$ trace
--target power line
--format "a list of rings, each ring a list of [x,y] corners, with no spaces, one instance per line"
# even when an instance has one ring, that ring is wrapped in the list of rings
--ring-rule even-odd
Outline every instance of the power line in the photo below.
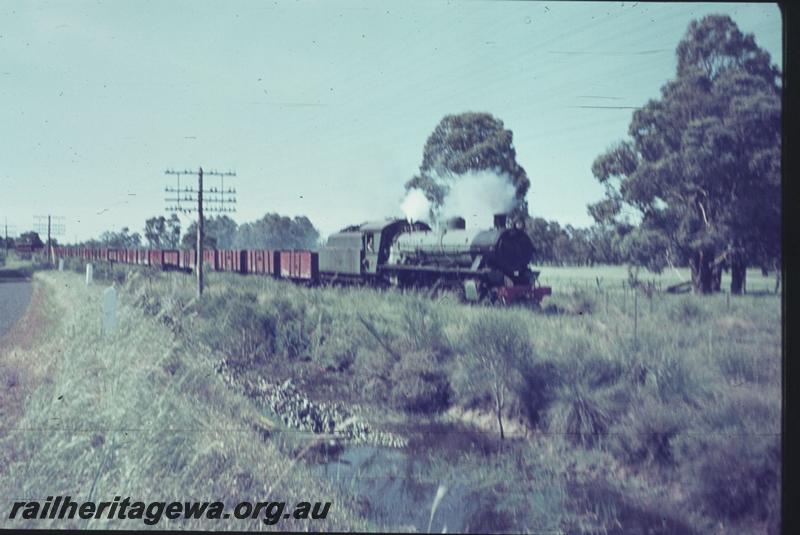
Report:
[[[202,296],[204,286],[203,265],[204,211],[204,195],[209,195],[205,202],[211,204],[205,210],[212,213],[229,213],[235,211],[236,195],[236,189],[229,186],[226,190],[224,181],[226,177],[235,177],[236,173],[232,171],[221,172],[217,171],[205,171],[200,166],[196,172],[187,169],[181,170],[166,169],[165,174],[176,176],[176,188],[166,187],[164,191],[168,194],[175,194],[173,198],[168,197],[164,201],[175,204],[166,208],[167,212],[198,213],[195,269],[197,276],[197,294],[198,298]],[[187,186],[181,187],[180,181],[181,175],[197,175],[198,183],[196,188]],[[220,186],[204,189],[203,182],[204,176],[215,176],[220,178]]]

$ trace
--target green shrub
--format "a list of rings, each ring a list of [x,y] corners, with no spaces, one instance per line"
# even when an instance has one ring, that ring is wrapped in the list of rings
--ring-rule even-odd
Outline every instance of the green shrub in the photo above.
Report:
[[[690,426],[692,412],[685,405],[678,402],[663,404],[653,395],[644,394],[638,397],[631,403],[629,412],[612,426],[610,435],[609,448],[617,457],[630,464],[648,463],[652,462],[661,465],[671,465],[675,463],[674,440]]]
[[[559,369],[554,362],[536,362],[526,361],[520,369],[521,379],[516,389],[516,393],[520,401],[524,415],[532,426],[538,425],[551,404],[556,399],[558,389],[562,383],[562,377]]]
[[[559,390],[558,396],[548,412],[548,432],[562,434],[572,445],[593,446],[603,440],[612,422],[612,414],[608,407],[608,402],[601,391],[588,389],[580,384],[567,384]]]
[[[310,324],[306,314],[307,308],[305,301],[298,295],[278,295],[269,300],[263,302],[261,306],[263,314],[275,317],[275,328],[274,351],[278,354],[291,359],[308,356],[308,351],[311,345],[311,340],[309,334]]]
[[[477,406],[492,398],[495,405],[504,398],[506,392],[515,391],[520,388],[521,376],[520,371],[526,362],[533,360],[533,348],[527,327],[521,318],[508,311],[480,310],[475,317],[468,325],[459,345],[459,354],[452,369],[452,381],[458,401],[468,406]]]
[[[530,357],[533,352],[533,348],[527,326],[520,317],[506,311],[498,312],[490,310],[480,311],[475,319],[470,323],[462,343],[462,352],[479,358],[488,362],[506,362],[514,366],[518,366]]]
[[[200,340],[212,349],[236,361],[244,361],[249,362],[263,360],[275,353],[278,316],[266,307],[259,306],[254,293],[237,291],[225,294],[206,294],[199,308],[198,328]]]
[[[715,405],[707,407],[700,420],[702,427],[695,432],[683,434],[677,442],[676,451],[686,482],[689,502],[711,517],[725,522],[746,518],[762,521],[776,518],[780,505],[781,438],[780,429],[780,399],[776,388],[765,393],[746,388],[729,390]]]
[[[445,372],[436,368],[430,361],[430,355],[425,353],[406,356],[403,361],[396,364],[392,370],[390,379],[391,389],[390,401],[394,407],[399,408],[408,412],[429,414],[441,412],[449,407],[452,393],[449,381]]]
[[[669,404],[675,402],[684,402],[695,406],[706,399],[710,392],[713,381],[712,375],[688,355],[668,351],[649,366],[649,372],[646,380],[654,384],[656,390],[662,402]]]
[[[415,295],[412,299],[408,299],[401,307],[401,318],[400,326],[406,337],[412,350],[421,351],[429,351],[437,355],[449,352],[449,344],[443,330],[444,323],[440,313],[430,300]]]
[[[322,303],[313,303],[307,307],[306,318],[304,324],[306,332],[305,336],[308,346],[307,352],[311,359],[331,371],[346,371],[355,363],[359,348],[362,344],[354,318],[346,311],[326,306]]]

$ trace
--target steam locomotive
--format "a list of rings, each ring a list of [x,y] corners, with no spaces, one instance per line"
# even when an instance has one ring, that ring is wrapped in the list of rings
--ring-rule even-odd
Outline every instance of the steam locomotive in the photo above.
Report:
[[[538,272],[528,268],[535,252],[531,240],[522,229],[509,227],[505,214],[497,214],[492,229],[466,229],[464,218],[451,218],[441,228],[434,230],[424,222],[410,222],[400,219],[390,219],[351,226],[330,236],[326,245],[318,251],[288,250],[203,250],[203,265],[207,270],[247,274],[260,274],[307,284],[366,284],[374,286],[406,288],[412,287],[457,291],[467,302],[488,301],[504,304],[521,301],[537,304],[546,296],[551,294],[551,289],[538,284]],[[70,247],[55,247],[54,254],[58,257],[77,257],[90,260],[142,265],[168,270],[193,271],[196,263],[195,250],[93,249]]]
[[[509,228],[505,214],[497,214],[492,229],[465,229],[465,219],[458,217],[450,219],[439,229],[433,230],[426,223],[392,219],[349,227],[329,237],[327,245],[319,251],[319,267],[321,280],[343,280],[401,287],[447,288],[456,290],[468,301],[486,300],[503,303],[523,300],[539,303],[544,296],[551,294],[551,288],[538,285],[538,272],[531,271],[528,266],[534,256],[533,244],[525,232],[518,228]]]

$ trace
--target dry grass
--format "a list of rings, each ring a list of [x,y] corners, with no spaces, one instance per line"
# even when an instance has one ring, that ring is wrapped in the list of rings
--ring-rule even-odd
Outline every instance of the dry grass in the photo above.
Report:
[[[109,500],[118,495],[146,501],[221,500],[229,507],[240,501],[334,501],[328,520],[309,522],[287,520],[271,528],[258,520],[194,521],[162,521],[159,526],[182,529],[249,530],[269,529],[362,530],[369,529],[326,482],[312,477],[301,464],[293,465],[290,476],[269,497],[266,492],[291,461],[258,432],[269,424],[247,399],[231,391],[214,372],[214,361],[209,355],[188,350],[165,324],[145,315],[133,304],[125,286],[120,289],[119,330],[105,338],[100,333],[100,284],[86,289],[74,274],[49,272],[36,274],[38,290],[49,295],[47,306],[59,312],[58,319],[32,347],[18,350],[17,359],[43,363],[44,377],[25,401],[24,414],[9,428],[0,445],[4,461],[0,482],[3,503],[22,498],[40,498],[53,495],[69,495],[76,499]],[[113,528],[142,529],[142,523],[101,520],[81,521],[12,521],[4,518],[2,527]],[[175,283],[176,295],[182,291],[182,281]]]

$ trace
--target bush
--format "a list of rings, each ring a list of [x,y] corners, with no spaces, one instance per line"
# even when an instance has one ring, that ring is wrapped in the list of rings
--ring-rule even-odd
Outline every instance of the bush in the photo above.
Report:
[[[562,382],[561,374],[557,366],[551,362],[539,362],[533,363],[528,361],[520,368],[521,380],[516,390],[517,395],[520,401],[524,415],[532,426],[538,425],[541,421],[544,414],[556,398],[558,389]]]
[[[509,314],[501,314],[489,310],[480,312],[475,320],[470,323],[462,344],[462,352],[472,355],[488,362],[506,362],[514,366],[518,366],[530,357],[533,352],[533,348],[527,327],[520,317]]]
[[[762,521],[776,518],[780,505],[780,473],[781,469],[780,434],[780,408],[778,391],[771,391],[766,394],[741,387],[730,392],[703,415],[701,432],[685,433],[676,443],[676,453],[685,475],[684,480],[690,482],[687,499],[705,513],[724,522],[747,518]]]
[[[691,413],[685,405],[677,402],[666,405],[661,403],[651,395],[644,395],[631,403],[630,410],[623,418],[612,427],[610,436],[609,447],[612,453],[629,464],[654,463],[662,465],[672,465],[675,461],[673,440],[689,427]]]
[[[494,397],[496,403],[499,395],[508,390],[517,391],[520,387],[521,377],[520,370],[533,358],[533,349],[527,327],[518,316],[491,310],[482,310],[468,326],[465,334],[459,345],[460,355],[453,370],[453,385],[460,401],[466,405],[471,406]]]
[[[431,365],[430,354],[418,353],[416,354],[408,355],[400,362],[395,365],[391,373],[391,388],[390,401],[394,407],[399,408],[408,412],[428,414],[441,412],[449,407],[452,393],[447,374]]]
[[[309,335],[311,324],[307,315],[307,307],[305,301],[301,300],[302,296],[298,294],[291,297],[284,295],[280,295],[270,300],[263,302],[262,309],[275,317],[275,338],[274,349],[276,353],[291,359],[308,356],[308,351],[311,345],[311,339]]]
[[[666,353],[649,368],[647,379],[653,384],[662,402],[669,404],[676,402],[684,402],[694,406],[707,398],[713,379],[706,371],[687,355],[674,353]]]
[[[438,309],[434,307],[430,300],[419,296],[415,296],[405,302],[401,309],[401,325],[411,348],[416,351],[430,351],[437,355],[448,353],[450,348],[443,329],[444,323]]]
[[[276,330],[278,323],[278,316],[266,307],[259,306],[255,295],[249,292],[234,292],[225,295],[215,294],[207,294],[199,308],[198,328],[200,340],[212,349],[236,361],[252,362],[265,359],[275,353]]]
[[[593,446],[604,438],[612,421],[611,412],[608,408],[602,392],[588,389],[579,384],[568,384],[560,391],[557,399],[548,412],[548,432],[563,434],[568,441],[574,445]]]
[[[344,371],[348,369],[355,363],[361,342],[354,319],[344,311],[334,309],[330,310],[321,304],[314,304],[309,306],[306,315],[305,325],[308,348],[308,354],[312,360],[322,365],[330,371]]]

